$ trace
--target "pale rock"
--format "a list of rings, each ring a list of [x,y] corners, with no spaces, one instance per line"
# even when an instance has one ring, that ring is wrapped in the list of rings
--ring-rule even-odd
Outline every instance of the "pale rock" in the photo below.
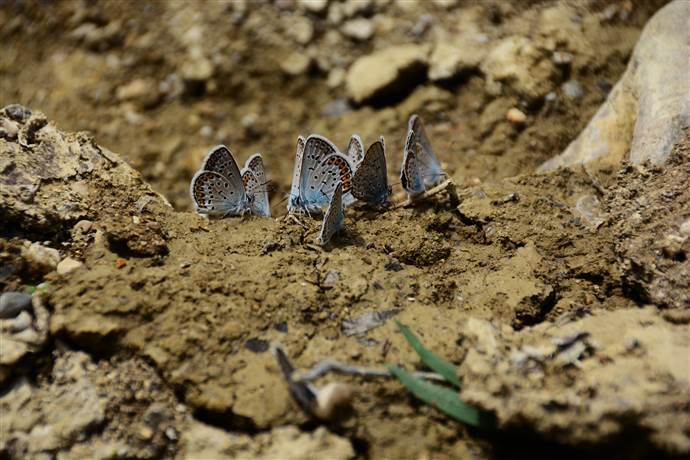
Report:
[[[341,32],[346,36],[355,40],[364,41],[369,39],[373,36],[375,29],[374,24],[369,20],[365,18],[357,18],[346,21],[341,27]]]
[[[60,275],[64,275],[69,273],[77,269],[83,265],[83,263],[79,261],[69,257],[67,257],[58,263],[57,268],[57,273]]]
[[[336,88],[342,85],[345,79],[346,74],[344,69],[338,67],[331,70],[329,73],[327,80],[327,86],[332,89]]]
[[[555,71],[554,63],[549,59],[545,59],[543,51],[534,46],[529,38],[519,36],[509,36],[500,41],[488,54],[479,67],[486,77],[487,86],[502,83],[512,89],[521,96],[531,100],[535,100],[541,98],[549,92],[552,88],[551,78]]]
[[[183,80],[190,81],[206,81],[212,77],[214,73],[214,65],[209,59],[202,56],[193,56],[183,62],[180,72]]]
[[[517,108],[513,107],[507,111],[506,115],[506,119],[511,123],[516,124],[524,124],[527,118],[526,114]]]
[[[410,44],[390,47],[360,58],[354,62],[348,71],[346,78],[346,87],[349,96],[357,103],[367,102],[392,96],[409,90],[424,80],[424,70],[426,69],[429,50],[427,46]]]
[[[487,54],[487,46],[481,35],[472,36],[466,35],[463,35],[453,38],[442,36],[435,45],[430,57],[428,75],[430,80],[434,81],[438,81],[450,79],[462,73],[476,69]]]
[[[37,242],[33,242],[29,247],[24,254],[26,258],[37,265],[44,267],[51,270],[56,268],[60,260],[60,256],[59,251],[53,248],[46,247]]]
[[[432,3],[438,7],[446,9],[451,9],[459,5],[459,0],[432,0]]]
[[[298,0],[298,5],[305,10],[313,13],[320,14],[324,12],[328,9],[329,0]]]
[[[675,0],[662,8],[648,21],[634,50],[625,73],[611,91],[606,100],[585,128],[564,152],[541,165],[537,171],[546,172],[561,167],[596,162],[598,167],[607,167],[617,165],[626,157],[633,165],[649,161],[655,164],[662,164],[667,160],[674,145],[687,135],[690,124],[690,105],[688,101],[688,76],[690,72],[690,43],[687,38],[687,19],[690,15],[690,2],[683,0]]]
[[[304,53],[293,52],[284,59],[281,63],[281,68],[286,75],[295,76],[306,73],[312,65],[312,58]]]
[[[343,4],[343,12],[346,18],[350,18],[359,15],[365,14],[372,11],[374,4],[373,0],[346,0]]]
[[[307,17],[301,16],[293,16],[289,23],[289,27],[287,27],[286,32],[289,36],[299,44],[304,45],[308,44],[313,39],[314,29],[312,22]]]
[[[680,226],[679,230],[682,235],[690,237],[690,219],[686,219]]]
[[[568,80],[561,85],[561,88],[565,97],[568,99],[574,100],[581,99],[584,95],[584,90],[580,82],[576,80]]]

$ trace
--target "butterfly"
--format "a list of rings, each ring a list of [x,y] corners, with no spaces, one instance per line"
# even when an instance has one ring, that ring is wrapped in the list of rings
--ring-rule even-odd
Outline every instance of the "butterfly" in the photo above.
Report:
[[[338,184],[342,183],[342,200],[346,205],[352,203],[354,199],[351,194],[352,176],[355,167],[352,158],[339,152],[331,142],[323,136],[312,134],[305,140],[300,136],[297,144],[296,163],[294,169],[290,197],[288,201],[288,213],[322,214],[324,209],[328,204]],[[353,151],[357,150],[353,146]]]
[[[387,181],[387,170],[385,156],[385,146],[383,137],[380,137],[378,141],[374,142],[368,149],[363,159],[359,165],[353,177],[352,193],[354,197],[369,204],[382,205],[388,202],[391,191]]]
[[[323,219],[321,230],[318,237],[318,243],[322,245],[326,245],[334,234],[341,230],[344,226],[343,190],[343,186],[342,183],[338,183],[332,195],[326,212]]]
[[[346,146],[345,153],[347,157],[349,157],[353,165],[358,165],[362,160],[364,156],[364,145],[361,138],[357,134],[353,134],[351,137],[347,147]]]
[[[218,145],[210,150],[203,161],[201,169],[194,175],[190,185],[190,192],[196,211],[200,213],[215,216],[242,215],[248,212],[257,215],[267,217],[271,215],[266,185],[267,183],[261,155],[256,153],[248,159],[241,173],[233,156],[229,149],[223,145]]]
[[[404,148],[404,154],[400,177],[403,188],[407,191],[410,196],[417,195],[434,186],[439,184],[446,175],[432,150],[430,142],[426,134],[421,118],[414,114],[410,118],[408,124],[408,132]]]

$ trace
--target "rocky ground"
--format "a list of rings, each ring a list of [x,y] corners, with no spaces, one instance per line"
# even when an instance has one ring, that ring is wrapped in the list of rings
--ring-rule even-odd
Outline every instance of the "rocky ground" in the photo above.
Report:
[[[351,1],[149,3],[0,1],[0,142],[0,312],[0,458],[431,458],[568,456],[681,457],[690,453],[689,269],[690,237],[690,142],[686,111],[650,142],[641,142],[633,128],[653,101],[669,99],[684,87],[658,84],[660,73],[645,72],[650,53],[633,50],[645,23],[666,2],[591,1],[571,2]],[[460,205],[440,194],[414,207],[379,213],[357,208],[347,210],[347,230],[325,251],[312,245],[320,222],[283,219],[297,134],[320,132],[342,146],[354,131],[369,142],[384,134],[393,186],[408,115],[422,114],[432,142],[458,189]],[[329,357],[362,366],[420,363],[390,320],[365,334],[349,335],[347,322],[375,311],[392,311],[434,351],[459,364],[463,399],[496,415],[498,431],[471,430],[411,398],[396,382],[337,377],[356,392],[350,409],[341,419],[322,423],[309,419],[291,399],[267,345],[279,341],[300,368]],[[238,218],[210,221],[192,213],[187,186],[207,148],[222,141],[242,160],[257,150],[265,156],[275,219]],[[565,150],[556,165],[566,165],[579,145],[602,145],[601,132],[620,134],[620,143],[648,153],[620,162],[623,147],[610,147],[595,164],[535,174],[536,168]],[[595,120],[630,128],[596,132],[587,122],[603,106],[630,109],[599,112]]]

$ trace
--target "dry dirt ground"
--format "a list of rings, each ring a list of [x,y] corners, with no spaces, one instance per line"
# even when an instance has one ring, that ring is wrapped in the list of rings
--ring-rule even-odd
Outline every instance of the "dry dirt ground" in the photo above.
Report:
[[[678,144],[666,166],[630,165],[593,172],[583,168],[534,175],[535,167],[563,150],[589,120],[623,71],[643,24],[665,2],[477,2],[333,1],[309,9],[300,2],[32,2],[0,0],[0,106],[17,103],[0,111],[0,264],[0,291],[21,291],[36,285],[30,326],[2,322],[4,352],[0,365],[0,458],[510,458],[562,456],[674,457],[690,453],[690,393],[688,389],[690,138]],[[369,142],[384,134],[393,184],[409,114],[420,113],[441,160],[458,187],[460,205],[440,194],[414,207],[380,213],[356,207],[346,211],[346,231],[324,250],[312,245],[320,222],[283,219],[297,134],[320,132],[342,146],[354,131]],[[371,311],[397,310],[396,319],[411,326],[429,348],[460,365],[464,399],[497,415],[498,430],[488,432],[464,427],[412,398],[395,382],[344,378],[356,391],[351,408],[341,419],[323,424],[309,419],[291,399],[266,345],[278,340],[301,368],[329,357],[363,366],[420,364],[390,321],[360,336],[346,336],[342,323]],[[191,212],[188,183],[207,149],[220,142],[230,146],[239,160],[262,151],[270,180],[274,219],[234,218],[210,221]],[[402,44],[414,44],[416,57],[397,70],[403,77],[357,104],[359,85],[347,72],[355,61],[386,49],[400,59]],[[578,353],[551,349],[567,336]],[[67,257],[79,262],[72,271],[56,265]],[[385,79],[386,70],[372,66],[370,79]],[[506,117],[517,108],[525,120]]]

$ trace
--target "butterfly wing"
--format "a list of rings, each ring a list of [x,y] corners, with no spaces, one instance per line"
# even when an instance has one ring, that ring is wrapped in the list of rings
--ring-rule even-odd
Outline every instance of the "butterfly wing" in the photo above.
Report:
[[[343,193],[343,185],[338,183],[331,197],[328,208],[324,216],[321,229],[318,238],[319,244],[326,245],[330,240],[334,234],[344,228]]]
[[[402,186],[407,192],[411,196],[417,195],[425,191],[424,179],[420,167],[420,163],[417,158],[416,137],[413,131],[409,131],[404,150],[404,154],[400,177]]]
[[[317,135],[312,135],[307,138],[303,155],[300,181],[299,194],[301,205],[308,213],[320,214],[327,205],[338,183],[342,183],[343,194],[349,193],[351,188],[352,172],[352,165],[346,157],[339,153],[333,144],[324,137]]]
[[[421,118],[413,113],[408,122],[408,132],[413,132],[415,136],[415,144],[413,144],[416,151],[417,160],[419,163],[419,168],[422,175],[425,186],[428,188],[438,184],[446,175],[433,151],[431,144],[427,135]]]
[[[225,145],[218,145],[210,149],[203,161],[201,169],[203,171],[213,171],[229,179],[233,185],[235,187],[241,184],[241,175],[237,164],[230,150]]]
[[[190,192],[197,212],[213,216],[240,215],[246,211],[247,206],[243,183],[240,181],[238,186],[236,185],[226,177],[214,171],[198,171],[193,178],[190,187]]]
[[[250,210],[253,214],[265,217],[270,217],[271,213],[268,195],[267,182],[261,155],[257,153],[251,156],[247,161],[243,170],[242,176],[245,192],[247,196]]]
[[[353,134],[345,151],[348,158],[353,165],[358,165],[362,160],[364,156],[364,145],[359,135]]]
[[[385,148],[382,136],[381,138],[370,146],[355,173],[353,179],[352,194],[358,199],[368,203],[381,205],[388,201],[389,189],[387,181],[387,170],[385,156]]]
[[[300,196],[299,192],[300,188],[300,182],[302,167],[302,159],[306,141],[302,136],[298,136],[295,162],[293,172],[293,176],[290,193],[288,200],[288,213],[298,213],[302,211]]]

